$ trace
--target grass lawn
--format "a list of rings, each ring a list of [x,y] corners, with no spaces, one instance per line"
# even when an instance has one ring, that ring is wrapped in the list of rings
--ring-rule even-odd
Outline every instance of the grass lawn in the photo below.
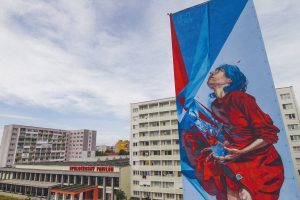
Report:
[[[25,200],[25,198],[21,198],[13,197],[6,195],[0,195],[0,199],[3,200]]]

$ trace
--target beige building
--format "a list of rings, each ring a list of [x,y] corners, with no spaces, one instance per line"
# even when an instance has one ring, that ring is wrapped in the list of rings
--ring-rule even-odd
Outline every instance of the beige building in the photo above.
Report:
[[[182,194],[182,183],[180,167],[179,145],[178,130],[176,105],[175,98],[165,98],[167,99],[162,99],[131,104],[131,131],[130,154],[131,173],[132,177],[131,182],[131,196],[134,199],[143,199],[147,198],[154,199],[162,199],[166,200],[171,199],[179,200],[183,199]]]
[[[96,140],[96,131],[84,130],[80,130],[72,131],[56,129],[28,126],[18,125],[6,125],[4,128],[1,144],[0,167],[10,167],[20,163],[41,162],[57,162],[77,160],[83,160],[87,158],[95,156]]]
[[[300,128],[300,115],[297,103],[293,89],[292,85],[291,87],[287,87],[279,88],[276,89],[282,115],[285,128],[289,143],[292,156],[296,175],[297,175],[298,183],[300,186]]]

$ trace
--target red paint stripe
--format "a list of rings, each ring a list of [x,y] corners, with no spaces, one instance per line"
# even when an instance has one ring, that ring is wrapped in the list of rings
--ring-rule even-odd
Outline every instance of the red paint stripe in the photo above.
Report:
[[[188,82],[188,78],[186,70],[183,59],[181,53],[180,48],[177,37],[174,25],[171,14],[170,17],[171,32],[172,40],[172,45],[173,57],[174,75],[175,83],[175,87],[176,97],[182,91],[187,84]]]

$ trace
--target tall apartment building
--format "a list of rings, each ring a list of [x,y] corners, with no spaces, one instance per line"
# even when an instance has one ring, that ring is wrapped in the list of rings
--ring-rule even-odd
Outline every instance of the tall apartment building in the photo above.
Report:
[[[85,160],[88,158],[95,157],[96,147],[96,131],[83,129],[83,130],[68,131],[67,133],[67,137],[66,144],[67,142],[66,155],[66,160],[69,161],[80,161]]]
[[[300,186],[300,128],[300,115],[298,107],[293,89],[293,87],[284,87],[282,88],[278,88],[276,89],[281,111],[283,118],[284,123],[286,132],[290,146],[292,156],[294,165],[294,169],[295,168],[299,186]]]
[[[60,161],[70,161],[78,159],[82,160],[87,157],[91,157],[95,155],[96,141],[96,131],[85,130],[71,131],[56,129],[17,125],[6,125],[4,128],[1,145],[0,163],[0,167],[10,167],[16,164],[35,162]]]
[[[176,105],[175,98],[168,98],[131,104],[131,131],[130,154],[131,171],[132,179],[131,196],[135,199],[172,199],[179,200],[183,199],[182,194],[182,182],[180,168],[179,143]]]

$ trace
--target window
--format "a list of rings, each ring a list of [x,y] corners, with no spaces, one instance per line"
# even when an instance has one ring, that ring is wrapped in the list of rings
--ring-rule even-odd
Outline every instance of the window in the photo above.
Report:
[[[292,139],[290,140],[295,141],[300,141],[300,135],[294,135],[289,137]]]
[[[157,181],[152,181],[151,184],[152,187],[161,187],[161,182]]]
[[[158,150],[153,150],[149,153],[152,155],[160,155],[160,151]]]
[[[138,112],[138,108],[133,108],[133,113],[134,113]]]
[[[150,127],[154,127],[159,126],[159,122],[150,122],[149,125]]]
[[[161,145],[171,145],[171,140],[162,140],[161,143]]]
[[[300,146],[293,146],[293,151],[296,152],[300,152]]]
[[[157,103],[155,104],[151,104],[149,105],[149,109],[153,109],[158,108],[158,104]]]
[[[166,197],[170,199],[174,199],[174,194],[170,194],[168,193],[167,192]]]
[[[179,155],[179,150],[173,150],[173,155]]]
[[[170,125],[170,121],[168,120],[166,121],[161,121],[160,124],[162,126],[169,126]]]
[[[289,124],[288,126],[288,130],[292,131],[293,130],[298,130],[299,128],[298,124]]]
[[[154,196],[160,198],[162,197],[162,193],[154,193]]]
[[[172,132],[172,134],[177,135],[178,134],[178,130],[177,129],[173,129]]]
[[[294,113],[290,114],[285,114],[285,118],[288,120],[291,119],[295,119],[296,117]]]
[[[143,119],[148,119],[148,114],[143,114],[138,116],[140,117],[138,118]]]
[[[138,107],[140,108],[138,109],[143,110],[147,110],[148,109],[148,105],[142,105]]]
[[[161,102],[160,104],[159,102],[159,107],[164,107],[169,106],[169,102]]]
[[[171,135],[171,134],[170,130],[161,130],[160,132],[162,136],[165,135]]]
[[[293,107],[292,103],[287,103],[289,104],[282,104],[283,108],[283,109],[288,110],[289,109],[293,109]]]
[[[163,182],[163,188],[173,188],[174,187],[174,183],[172,182]]]
[[[172,116],[176,115],[177,111],[176,110],[172,110],[171,112],[171,116]]]
[[[133,125],[133,129],[137,129],[138,127],[138,125]]]
[[[148,127],[148,123],[140,123],[139,126],[141,128],[147,128]]]
[[[162,163],[158,160],[152,160],[151,163],[151,165],[160,165]]]
[[[150,137],[158,136],[159,134],[159,132],[157,131],[151,131],[150,133]]]
[[[152,146],[156,146],[159,145],[159,141],[157,140],[153,141],[150,141],[150,145]]]
[[[172,143],[176,145],[180,144],[179,143],[179,140],[178,139],[174,139],[173,141],[172,139]]]
[[[151,118],[153,118],[158,117],[158,113],[150,113],[149,116]]]
[[[163,166],[171,166],[172,164],[172,160],[163,160],[162,163]]]
[[[137,180],[133,180],[133,184],[135,185],[139,185],[139,181]]]
[[[289,93],[285,93],[287,94],[281,94],[280,96],[282,100],[289,99],[291,98]]]
[[[153,171],[153,176],[161,176],[161,171]]]
[[[163,151],[165,153],[162,155],[172,155],[172,150],[167,150]]]
[[[300,164],[300,158],[296,158],[296,163]]]
[[[177,120],[172,120],[171,123],[173,125],[178,125],[178,124]]]
[[[174,101],[170,101],[170,105],[173,106],[177,103]]]
[[[169,116],[169,111],[164,111],[166,112],[161,112],[159,113],[161,117]]]

